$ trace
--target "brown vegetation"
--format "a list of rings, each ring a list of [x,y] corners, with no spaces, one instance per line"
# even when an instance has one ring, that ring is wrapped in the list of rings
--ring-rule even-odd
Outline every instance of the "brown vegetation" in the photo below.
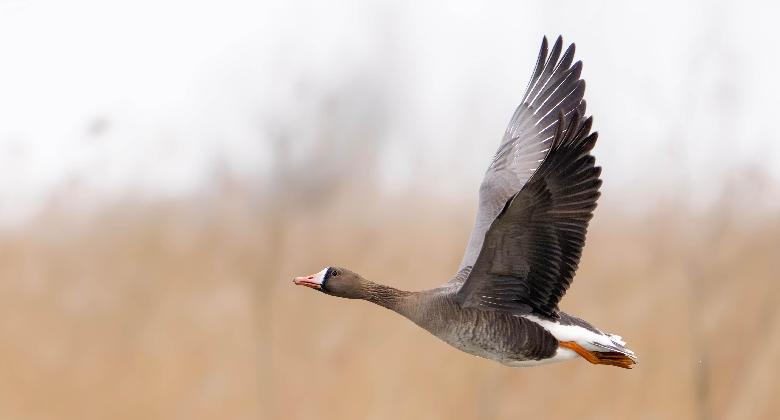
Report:
[[[294,196],[271,205],[240,189],[230,188],[220,195],[164,204],[121,203],[86,218],[73,217],[64,210],[50,209],[24,228],[0,236],[0,419],[126,419],[270,418],[290,419],[399,418],[451,419],[532,418],[731,418],[780,418],[780,381],[774,372],[780,361],[779,269],[780,219],[770,215],[749,224],[728,210],[687,219],[669,204],[641,219],[603,208],[597,212],[578,276],[561,307],[624,337],[640,359],[632,371],[577,361],[528,369],[512,369],[456,351],[394,314],[364,302],[344,301],[290,285],[291,275],[312,273],[331,263],[347,266],[371,279],[409,289],[429,288],[448,279],[459,262],[471,220],[472,205],[433,198],[334,192],[313,210],[294,202]]]

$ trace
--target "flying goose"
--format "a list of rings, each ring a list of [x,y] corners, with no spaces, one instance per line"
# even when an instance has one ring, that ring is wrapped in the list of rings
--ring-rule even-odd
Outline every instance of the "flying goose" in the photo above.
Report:
[[[293,278],[293,282],[337,297],[366,300],[398,313],[457,349],[510,366],[531,366],[581,357],[591,363],[631,368],[638,359],[619,336],[603,332],[584,320],[559,310],[558,303],[570,285],[579,262],[588,226],[599,195],[601,169],[591,154],[597,138],[597,132],[591,133],[592,117],[584,118],[586,104],[583,98],[586,82],[580,78],[582,62],[573,63],[575,45],[571,44],[562,55],[562,38],[558,37],[548,55],[548,43],[545,37],[531,78],[521,102],[514,113],[479,188],[479,204],[475,224],[458,272],[451,280],[434,289],[411,292],[372,282],[345,268],[331,266],[311,276]]]

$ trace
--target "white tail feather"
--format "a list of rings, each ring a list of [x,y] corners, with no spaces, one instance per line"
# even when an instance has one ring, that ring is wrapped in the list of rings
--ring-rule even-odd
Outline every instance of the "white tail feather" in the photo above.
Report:
[[[591,351],[609,351],[618,352],[636,360],[634,352],[625,347],[625,343],[620,336],[612,334],[597,332],[588,329],[577,325],[564,325],[554,321],[542,319],[533,315],[521,315],[522,317],[540,325],[553,335],[558,341],[570,341],[578,343],[584,348]]]

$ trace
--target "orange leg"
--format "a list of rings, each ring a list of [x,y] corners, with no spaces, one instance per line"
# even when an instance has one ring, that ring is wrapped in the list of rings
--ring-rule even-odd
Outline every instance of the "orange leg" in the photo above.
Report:
[[[560,342],[559,347],[567,348],[574,351],[589,362],[593,364],[600,364],[598,358],[591,352],[583,348],[575,342]]]
[[[630,358],[618,352],[592,352],[585,349],[575,342],[559,342],[559,347],[566,348],[572,350],[589,362],[593,364],[601,364],[615,366],[627,369],[630,369],[636,362]]]

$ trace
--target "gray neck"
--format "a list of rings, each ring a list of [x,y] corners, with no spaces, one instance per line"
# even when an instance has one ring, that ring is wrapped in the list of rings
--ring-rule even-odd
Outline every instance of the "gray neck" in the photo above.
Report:
[[[402,291],[386,285],[370,283],[369,287],[364,288],[365,293],[363,299],[391,310],[408,319],[424,329],[437,336],[447,328],[448,320],[455,319],[459,314],[456,306],[449,295],[442,293],[436,289],[417,292]]]
[[[371,282],[368,282],[367,286],[364,290],[364,294],[363,299],[396,312],[407,317],[405,304],[410,296],[414,295],[414,292],[404,291],[388,286]]]

